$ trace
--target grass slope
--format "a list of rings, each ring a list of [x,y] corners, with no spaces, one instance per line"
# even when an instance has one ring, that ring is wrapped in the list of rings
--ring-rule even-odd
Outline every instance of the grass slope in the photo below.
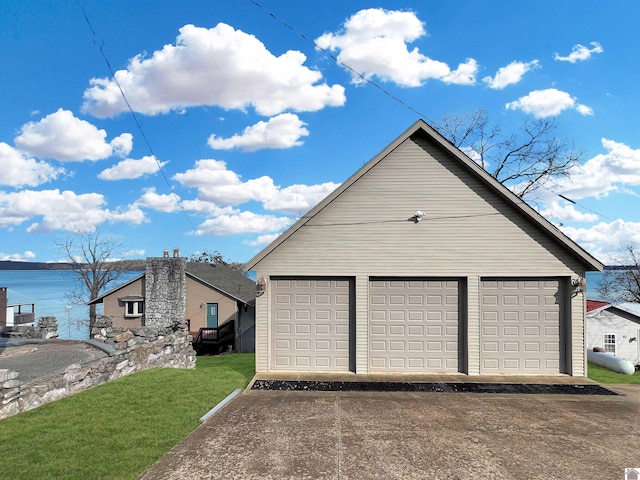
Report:
[[[589,363],[588,366],[588,376],[589,378],[602,384],[640,384],[640,372],[636,371],[633,375],[628,375],[615,372],[600,366]]]
[[[196,370],[164,369],[152,369],[110,382],[10,418],[0,421],[0,443],[2,450],[0,457],[0,477],[15,479],[50,479],[54,478],[93,479],[134,479],[198,426],[198,419],[236,388],[244,388],[254,375],[255,356],[251,354],[230,354],[216,357],[198,357]]]

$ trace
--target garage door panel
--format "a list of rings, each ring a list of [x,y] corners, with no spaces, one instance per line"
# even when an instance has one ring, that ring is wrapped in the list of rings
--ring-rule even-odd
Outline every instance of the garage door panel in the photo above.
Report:
[[[349,280],[321,278],[323,279],[277,279],[272,282],[273,314],[274,322],[272,327],[271,354],[271,369],[314,371],[349,371],[351,355],[350,346],[350,321],[350,297],[353,283]]]
[[[393,371],[420,372],[457,372],[459,352],[458,337],[459,281],[452,281],[408,279],[404,280],[395,279],[386,281],[374,280],[370,282],[369,365],[371,372]]]
[[[528,279],[524,280],[482,280],[481,287],[481,374],[507,373],[560,374],[560,323],[562,307],[559,303],[560,296],[560,280],[540,279]]]

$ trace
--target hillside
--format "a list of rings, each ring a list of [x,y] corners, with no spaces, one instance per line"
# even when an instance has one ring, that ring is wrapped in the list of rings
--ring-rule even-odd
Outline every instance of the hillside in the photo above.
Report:
[[[70,270],[74,267],[69,263],[57,263],[35,262],[7,261],[0,261],[0,270]],[[137,271],[145,269],[145,260],[125,260],[116,263],[125,271]]]

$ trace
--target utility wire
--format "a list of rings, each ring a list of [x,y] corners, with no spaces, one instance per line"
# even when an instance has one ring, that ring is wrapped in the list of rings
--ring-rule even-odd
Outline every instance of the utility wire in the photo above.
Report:
[[[314,47],[333,60],[337,64],[350,72],[355,76],[374,87],[390,98],[418,116],[432,126],[443,128],[435,122],[400,98],[393,94],[376,82],[362,74],[340,60],[329,51],[321,47],[313,40],[260,4],[257,0],[248,0],[253,4],[262,10],[276,21],[306,41],[312,43]],[[541,183],[539,187],[546,190],[550,193],[556,195],[569,202],[601,217],[608,219],[609,218],[590,209],[551,190]],[[469,148],[474,146],[468,143]],[[515,170],[508,169],[515,173]]]
[[[184,208],[179,196],[175,192],[174,188],[167,176],[160,161],[158,159],[144,130],[123,89],[117,78],[109,60],[104,51],[104,41],[99,39],[85,10],[79,0],[75,0],[93,37],[93,42],[99,50],[101,56],[107,66],[108,70],[120,93],[134,122],[155,162],[161,175],[169,189],[170,194],[174,197],[179,208],[194,231],[197,230],[189,215]]]

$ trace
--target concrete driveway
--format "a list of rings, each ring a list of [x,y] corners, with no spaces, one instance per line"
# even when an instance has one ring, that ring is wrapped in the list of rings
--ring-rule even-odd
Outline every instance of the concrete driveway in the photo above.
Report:
[[[621,396],[479,394],[459,393],[400,393],[248,391],[239,396],[206,422],[140,477],[145,480],[176,479],[459,479],[479,478],[500,479],[558,479],[573,478],[624,479],[624,467],[640,467],[640,386],[613,387]]]

